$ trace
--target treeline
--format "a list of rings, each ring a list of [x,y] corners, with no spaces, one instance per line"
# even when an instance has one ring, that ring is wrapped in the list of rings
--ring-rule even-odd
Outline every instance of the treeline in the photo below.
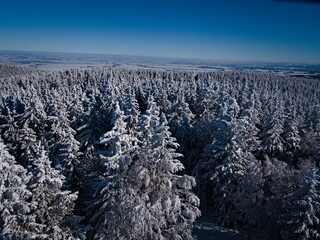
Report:
[[[211,213],[212,222],[242,231],[251,236],[256,236],[260,231],[259,239],[320,239],[320,185],[319,181],[320,149],[320,81],[306,78],[295,78],[264,73],[234,72],[196,72],[116,69],[108,68],[94,68],[87,70],[71,70],[58,72],[38,71],[2,65],[0,83],[0,131],[1,135],[0,154],[0,235],[2,239],[193,239],[192,231],[193,223],[200,215],[200,210]]]

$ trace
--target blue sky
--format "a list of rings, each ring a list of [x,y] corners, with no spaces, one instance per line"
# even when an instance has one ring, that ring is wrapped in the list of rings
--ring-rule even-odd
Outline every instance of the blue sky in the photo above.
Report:
[[[88,1],[58,0],[0,0],[0,50],[19,50],[65,52],[121,54],[128,55],[157,56],[230,60],[287,61],[320,63],[320,4],[313,3],[287,2],[268,0],[226,0],[222,1],[208,0],[134,0],[92,0]]]

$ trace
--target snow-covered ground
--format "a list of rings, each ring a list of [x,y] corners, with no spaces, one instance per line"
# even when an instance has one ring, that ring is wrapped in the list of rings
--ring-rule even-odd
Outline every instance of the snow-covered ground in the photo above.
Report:
[[[85,69],[93,67],[113,67],[118,68],[141,69],[166,70],[195,71],[242,71],[265,72],[271,72],[279,75],[306,76],[320,79],[320,65],[318,64],[275,63],[253,62],[241,61],[230,61],[199,59],[190,59],[174,58],[156,57],[130,56],[120,55],[98,54],[57,53],[43,52],[8,51],[0,51],[0,63],[10,64],[48,70],[52,71],[57,70],[75,69],[78,68]]]
[[[224,228],[220,226],[213,222],[208,210],[206,209],[201,209],[202,213],[202,216],[195,221],[194,226],[194,231],[193,231],[196,236],[198,240],[246,240],[247,238],[237,231],[230,229]]]
[[[201,219],[195,223],[195,225],[194,232],[198,239],[199,240],[244,240],[246,239],[243,235],[236,231],[228,229],[223,228],[218,226],[213,223],[202,221]]]

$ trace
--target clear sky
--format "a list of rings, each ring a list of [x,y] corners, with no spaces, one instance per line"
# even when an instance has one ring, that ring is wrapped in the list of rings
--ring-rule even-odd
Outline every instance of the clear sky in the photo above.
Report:
[[[131,55],[218,59],[225,60],[244,60],[309,62],[320,63],[320,3],[311,3],[265,0],[114,0],[110,1],[105,0],[0,0],[0,50],[22,50],[41,51],[118,54]]]

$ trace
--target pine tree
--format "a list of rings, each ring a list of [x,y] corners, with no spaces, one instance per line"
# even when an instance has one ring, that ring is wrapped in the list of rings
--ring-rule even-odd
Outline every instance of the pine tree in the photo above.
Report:
[[[140,113],[138,101],[137,101],[135,93],[130,93],[127,95],[126,102],[125,100],[124,112],[127,117],[128,127],[133,135],[137,136],[136,134],[138,127],[139,123],[139,119]]]
[[[81,226],[76,226],[81,218],[75,218],[72,213],[73,211],[75,201],[77,198],[77,193],[72,193],[69,191],[62,191],[61,189],[63,185],[64,177],[56,170],[52,168],[48,157],[41,144],[38,144],[38,148],[32,162],[33,169],[32,172],[32,178],[30,181],[28,188],[32,195],[31,196],[30,203],[31,203],[29,216],[32,222],[28,226],[26,230],[28,232],[32,235],[32,238],[41,239],[76,239],[83,238],[83,234]],[[64,226],[66,223],[72,224],[68,228]],[[76,228],[75,232],[71,231]]]
[[[173,134],[181,144],[183,144],[182,148],[184,147],[187,148],[189,147],[188,140],[190,138],[190,134],[192,130],[192,121],[193,121],[195,117],[194,115],[189,108],[188,104],[185,101],[183,97],[173,104],[171,108],[168,112],[168,117],[169,121],[170,129]],[[180,148],[182,152],[184,151]]]
[[[177,140],[179,144],[178,151],[184,155],[184,158],[181,160],[186,168],[186,172],[190,172],[194,167],[196,159],[194,157],[195,151],[190,151],[190,149],[193,149],[193,121],[195,117],[189,108],[189,104],[185,102],[184,98],[183,98],[176,101],[167,112],[170,129],[170,131]]]
[[[111,123],[114,125],[112,129],[100,137],[99,145],[101,145],[101,149],[99,152],[100,165],[102,169],[102,176],[97,179],[92,183],[96,190],[91,206],[89,206],[90,216],[90,222],[94,229],[91,233],[93,239],[103,239],[107,238],[114,239],[121,239],[121,236],[129,238],[132,230],[133,229],[127,229],[128,227],[123,220],[130,217],[124,208],[130,203],[135,196],[129,195],[131,186],[126,182],[128,181],[127,170],[133,160],[133,150],[135,150],[137,146],[137,139],[129,133],[129,129],[125,120],[124,113],[120,109],[119,104],[117,104],[112,116]]]
[[[197,177],[199,184],[200,182],[198,191],[201,193],[201,198],[205,204],[210,203],[211,205],[211,199],[213,196],[212,176],[215,174],[215,168],[222,162],[225,157],[230,142],[232,138],[232,125],[236,115],[237,115],[239,109],[235,99],[229,99],[229,97],[225,97],[220,109],[219,113],[214,122],[214,131],[211,135],[211,142],[204,147],[204,151],[199,162],[197,164],[195,168],[194,173]]]
[[[283,153],[284,149],[284,141],[282,137],[284,124],[283,121],[283,110],[281,107],[277,107],[269,117],[262,127],[263,129],[261,135],[262,147],[265,152],[271,156],[278,156]]]
[[[301,149],[300,142],[301,142],[301,138],[299,132],[298,125],[299,127],[299,118],[294,118],[296,119],[293,119],[289,122],[285,126],[283,139],[285,144],[285,150],[288,151],[297,151]]]
[[[31,192],[26,188],[30,180],[30,176],[23,167],[17,164],[14,158],[7,151],[3,143],[0,141],[0,238],[3,239],[9,238],[24,239],[29,239],[30,235],[27,233],[25,231],[30,220],[28,215],[30,212],[30,204],[29,200],[31,196]]]
[[[24,104],[18,99],[6,98],[5,100],[4,98],[4,103],[1,111],[0,120],[0,129],[3,140],[12,148],[16,149],[17,151],[19,143],[18,140],[19,135],[18,133],[19,131],[18,118],[25,110],[25,104]]]
[[[320,238],[320,178],[319,169],[314,168],[310,173],[305,179],[299,187],[292,195],[289,200],[288,211],[282,214],[279,222],[281,225],[281,236],[283,240],[291,239],[295,239],[299,240],[306,239],[315,240]]]
[[[54,115],[48,117],[48,122],[50,122],[50,131],[47,132],[45,137],[46,141],[47,148],[49,149],[49,157],[52,162],[55,169],[59,170],[65,178],[67,184],[70,185],[75,181],[74,177],[74,173],[76,169],[80,164],[80,158],[82,154],[80,151],[80,143],[75,139],[76,131],[70,127],[71,123],[67,117],[65,112],[61,113],[54,113]]]
[[[13,116],[7,124],[3,125],[3,134],[5,142],[13,148],[15,156],[20,164],[27,168],[31,168],[31,164],[29,161],[35,153],[37,145],[37,141],[42,139],[45,131],[47,118],[45,113],[41,102],[38,98],[33,101],[24,107],[20,107],[23,112],[17,111],[13,107],[12,113],[19,112],[19,114]]]
[[[174,150],[177,146],[169,131],[164,115],[160,123],[159,116],[155,104],[151,101],[151,105],[142,119],[142,125],[140,131],[141,145],[139,151],[136,147],[134,138],[129,132],[126,124],[119,113],[114,123],[113,129],[101,137],[101,143],[105,144],[108,149],[103,155],[102,160],[106,167],[104,178],[104,187],[97,197],[98,201],[94,204],[99,207],[91,219],[95,231],[93,239],[166,239],[175,238],[192,239],[191,231],[192,223],[199,214],[197,197],[189,191],[195,183],[193,178],[186,176],[179,176],[174,174],[184,166],[175,158],[179,156]]]
[[[138,176],[137,186],[140,187],[135,191],[140,191],[139,196],[143,198],[146,203],[145,207],[146,215],[142,220],[148,227],[146,234],[146,238],[161,239],[178,239],[176,238],[188,239],[192,238],[191,232],[192,222],[201,214],[197,208],[199,202],[198,198],[190,191],[195,184],[195,180],[191,177],[186,175],[180,176],[175,173],[183,169],[183,165],[176,159],[182,155],[175,152],[178,146],[174,137],[172,137],[164,114],[159,117],[159,111],[150,98],[149,100],[149,108],[143,116],[141,126],[141,134],[142,144],[137,161],[133,166],[133,174]]]

